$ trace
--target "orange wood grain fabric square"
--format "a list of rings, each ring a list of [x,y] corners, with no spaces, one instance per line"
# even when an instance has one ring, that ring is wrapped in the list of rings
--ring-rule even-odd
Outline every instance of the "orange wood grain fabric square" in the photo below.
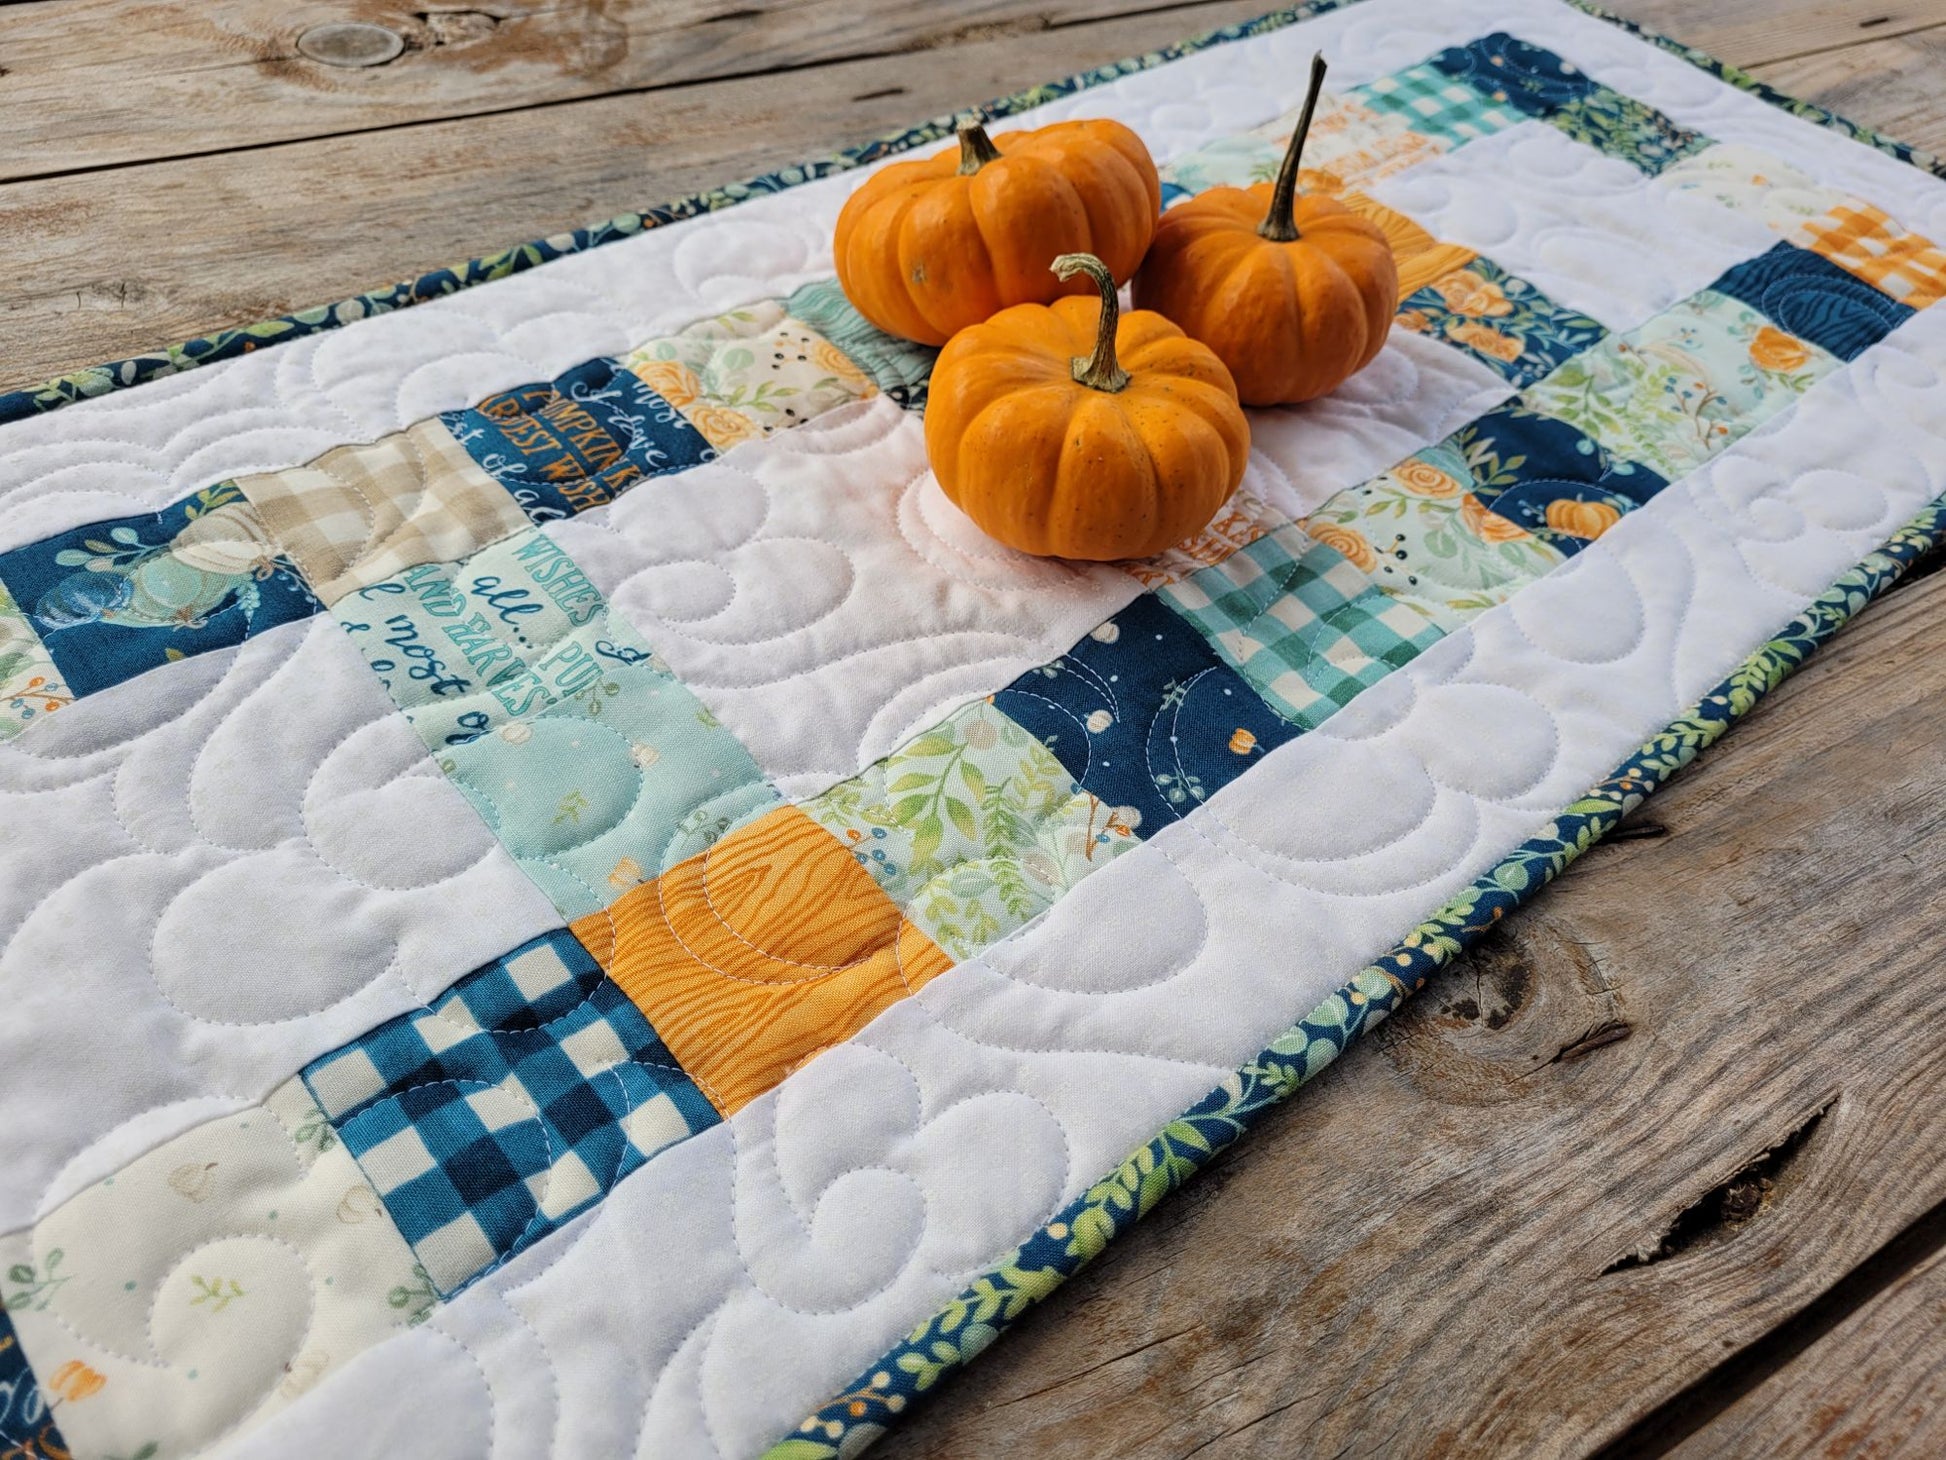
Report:
[[[853,1034],[889,1005],[917,990],[951,965],[951,959],[911,923],[832,833],[794,807],[783,807],[724,837],[708,850],[673,866],[659,878],[633,889],[608,909],[576,920],[571,929],[645,1015],[705,1095],[726,1115],[757,1097],[818,1051]]]

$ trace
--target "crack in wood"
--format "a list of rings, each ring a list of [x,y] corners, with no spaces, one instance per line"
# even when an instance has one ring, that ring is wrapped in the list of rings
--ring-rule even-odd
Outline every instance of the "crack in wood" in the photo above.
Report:
[[[1602,1270],[1602,1277],[1662,1262],[1701,1246],[1714,1246],[1735,1238],[1762,1214],[1778,1190],[1778,1183],[1803,1150],[1838,1097],[1833,1095],[1775,1144],[1755,1156],[1728,1179],[1682,1209],[1653,1246],[1626,1254]]]

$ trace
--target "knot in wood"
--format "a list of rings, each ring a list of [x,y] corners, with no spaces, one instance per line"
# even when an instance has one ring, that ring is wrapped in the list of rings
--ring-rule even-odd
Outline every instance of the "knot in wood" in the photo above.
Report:
[[[301,33],[296,42],[300,54],[326,65],[348,68],[363,68],[386,64],[398,58],[405,50],[405,39],[396,32],[374,24],[354,22],[334,22],[314,26]]]

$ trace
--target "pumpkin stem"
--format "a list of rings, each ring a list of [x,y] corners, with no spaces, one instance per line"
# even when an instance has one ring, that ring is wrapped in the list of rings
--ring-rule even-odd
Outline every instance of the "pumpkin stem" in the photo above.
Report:
[[[957,129],[960,146],[960,163],[957,170],[959,175],[973,175],[985,165],[1000,159],[1002,154],[978,120],[961,124]]]
[[[1281,243],[1294,241],[1300,236],[1294,217],[1294,206],[1302,152],[1327,68],[1321,51],[1313,57],[1308,93],[1275,182],[1271,203],[1266,218],[1257,231],[1260,236],[1272,242]]]
[[[1112,275],[1103,262],[1092,254],[1081,252],[1061,255],[1054,259],[1051,268],[1063,281],[1078,273],[1086,273],[1099,289],[1101,304],[1096,343],[1092,356],[1072,358],[1071,366],[1073,379],[1089,388],[1109,393],[1119,392],[1129,385],[1131,377],[1119,364],[1115,349],[1119,317],[1117,287]]]

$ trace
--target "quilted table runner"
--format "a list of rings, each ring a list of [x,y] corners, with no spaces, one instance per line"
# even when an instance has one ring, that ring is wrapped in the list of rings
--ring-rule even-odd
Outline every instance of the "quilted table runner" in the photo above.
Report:
[[[1245,485],[1205,533],[1145,562],[1079,565],[1012,555],[971,527],[926,470],[922,415],[933,352],[877,333],[834,285],[829,243],[839,206],[876,160],[946,140],[951,123],[358,299],[0,397],[0,1248],[0,1434],[22,1455],[751,1456],[851,1456],[1710,743],[1946,529],[1946,186],[1924,158],[1561,0],[1363,0],[1284,13],[995,105],[1020,124],[1112,115],[1138,130],[1162,164],[1164,202],[1274,173],[1314,49],[1332,64],[1302,177],[1382,224],[1402,266],[1396,328],[1372,367],[1310,406],[1255,412]]]

